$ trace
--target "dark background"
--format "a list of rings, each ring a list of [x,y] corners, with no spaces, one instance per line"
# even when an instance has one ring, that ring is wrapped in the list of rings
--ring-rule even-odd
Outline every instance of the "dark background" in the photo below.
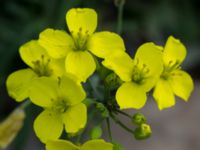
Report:
[[[199,150],[200,146],[198,141],[200,141],[200,121],[198,114],[200,114],[199,95],[200,90],[199,81],[200,77],[199,73],[200,63],[200,12],[199,8],[200,4],[198,0],[126,0],[124,8],[123,27],[122,37],[123,37],[128,51],[133,54],[139,45],[145,42],[152,41],[163,46],[168,36],[172,35],[180,39],[186,45],[188,52],[187,58],[183,64],[183,68],[191,74],[195,81],[195,90],[192,95],[190,102],[186,104],[178,100],[176,107],[162,112],[158,111],[155,103],[150,100],[146,107],[142,110],[149,119],[154,129],[153,137],[147,141],[137,142],[125,132],[115,132],[118,141],[125,145],[126,150],[138,149],[163,150]],[[117,26],[117,10],[113,0],[0,0],[0,118],[1,120],[7,116],[18,104],[13,100],[8,97],[5,87],[5,80],[10,73],[18,69],[27,67],[20,59],[18,51],[19,46],[32,39],[37,39],[40,32],[48,27],[67,30],[65,20],[65,14],[67,10],[73,7],[89,7],[95,9],[98,14],[98,31],[107,30],[116,32]],[[32,106],[27,112],[28,116],[26,120],[25,125],[18,138],[17,138],[9,149],[16,150],[30,150],[35,145],[40,145],[32,131],[32,124],[33,118],[37,115],[39,110]],[[122,136],[126,137],[124,140],[120,138]],[[189,143],[186,147],[183,145]],[[38,150],[43,148],[36,148]],[[27,146],[22,146],[24,144]]]

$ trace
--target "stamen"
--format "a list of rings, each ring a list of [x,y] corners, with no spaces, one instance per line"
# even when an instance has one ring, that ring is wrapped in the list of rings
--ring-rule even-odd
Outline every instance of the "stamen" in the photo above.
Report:
[[[139,59],[136,59],[132,73],[132,81],[133,81],[139,84],[143,84],[144,83],[146,78],[148,78],[148,75],[150,71],[147,66],[146,64],[142,64],[140,65]]]
[[[50,59],[50,58],[45,59],[45,55],[41,55],[41,59],[40,60],[32,61],[33,65],[33,69],[38,75],[39,76],[50,76],[52,74],[53,70],[49,68],[49,64],[51,60]]]

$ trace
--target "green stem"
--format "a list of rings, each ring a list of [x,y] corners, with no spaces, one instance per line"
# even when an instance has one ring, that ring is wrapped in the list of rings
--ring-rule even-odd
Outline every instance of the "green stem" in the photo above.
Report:
[[[31,101],[30,100],[26,100],[26,101],[22,103],[19,107],[22,109],[26,109],[31,103]]]
[[[118,8],[118,12],[117,25],[117,33],[120,34],[122,33],[123,19],[123,12],[124,8],[125,0],[115,0],[115,4]]]
[[[110,114],[112,119],[119,125],[124,129],[129,132],[133,134],[136,133],[134,131],[125,125],[118,119],[114,116],[115,115]]]
[[[109,137],[111,142],[113,142],[112,134],[110,125],[110,121],[108,117],[106,120],[108,131]]]
[[[116,109],[117,112],[131,119],[132,119],[132,116],[127,113],[124,112],[120,110]]]

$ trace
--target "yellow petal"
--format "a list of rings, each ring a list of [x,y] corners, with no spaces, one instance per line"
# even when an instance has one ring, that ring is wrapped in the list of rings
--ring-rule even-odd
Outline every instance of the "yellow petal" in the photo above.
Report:
[[[42,78],[38,78],[33,81],[31,86],[30,89],[30,100],[35,104],[39,106],[46,107],[51,107],[53,101],[57,100],[58,96],[58,85],[57,80],[51,78],[45,77],[40,77]]]
[[[20,55],[22,59],[26,64],[32,68],[34,67],[34,63],[32,62],[35,62],[39,60],[41,60],[42,56],[44,56],[48,57],[47,54],[46,50],[42,47],[39,44],[37,40],[33,40],[31,41],[30,41],[21,46],[19,50],[20,54]]]
[[[163,69],[163,62],[162,58],[163,58],[162,48],[158,46],[153,43],[149,42],[150,43],[146,43],[140,46],[137,51],[135,56],[134,61],[137,61],[138,63],[138,67],[142,69],[144,66],[145,65],[148,70],[149,68],[149,72],[148,75],[151,76],[160,76],[161,73]]]
[[[31,85],[32,80],[35,78],[37,78],[37,75],[30,69],[21,69],[23,70],[19,70],[9,75],[9,77],[7,79],[6,83],[8,94],[17,101],[20,102],[24,100],[29,97],[29,91],[28,93],[29,88]]]
[[[164,49],[163,57],[165,65],[168,65],[169,63],[169,62],[173,61],[173,63],[179,62],[177,63],[181,64],[182,63],[186,56],[186,49],[184,45],[182,44],[180,40],[175,38],[172,36],[170,36],[167,41]]]
[[[81,149],[69,141],[63,140],[56,140],[54,141],[48,141],[46,144],[46,150],[78,150]]]
[[[48,28],[49,29],[47,29],[40,33],[39,39],[39,43],[46,49],[49,55],[53,58],[62,58],[66,56],[68,52],[72,50],[74,46],[73,39],[64,31],[60,30],[56,30]]]
[[[39,116],[35,119],[34,124],[34,130],[37,136],[41,141],[41,142],[45,143],[49,140],[54,140],[58,139],[61,135],[63,130],[63,125],[61,117],[61,115],[54,112],[50,110],[44,110],[43,112],[39,114]]]
[[[60,92],[61,92],[64,99],[66,98],[67,103],[70,105],[74,105],[79,103],[85,99],[86,95],[85,91],[84,90],[80,84],[79,84],[74,80],[69,77],[65,76],[64,75],[61,79],[60,84]]]
[[[55,78],[62,77],[63,75],[63,73],[64,75],[66,71],[65,70],[65,59],[51,59],[50,63],[49,64],[49,68],[51,68],[52,72],[51,76]]]
[[[147,96],[146,98],[146,93],[143,88],[139,85],[132,82],[126,82],[121,85],[117,91],[116,96],[117,103],[119,104],[121,110],[122,109],[133,108],[138,109],[142,108],[146,102]]]
[[[93,34],[88,40],[87,46],[88,50],[89,50],[95,55],[101,58],[105,58],[111,55],[116,51],[125,51],[125,48],[123,40],[118,34],[110,32],[106,32],[107,31],[103,32],[98,32]]]
[[[103,141],[105,140],[98,139],[96,140],[91,140],[87,142],[84,144],[83,145],[80,150],[113,150],[113,145],[110,143]]]
[[[66,69],[67,72],[73,74],[78,77],[81,81],[85,82],[89,76],[91,76],[94,72],[96,68],[96,64],[93,57],[89,52],[85,51],[73,51],[69,53],[66,59],[65,65]]]
[[[173,91],[176,95],[182,98],[183,100],[188,101],[188,99],[194,87],[192,78],[191,77],[189,74],[181,70],[177,70],[173,72],[172,73],[171,80],[170,80]]]
[[[75,34],[79,32],[80,31],[84,32],[82,33],[92,34],[95,30],[97,26],[97,15],[95,11],[95,10],[88,8],[73,8],[69,10],[66,15],[66,20],[69,30],[72,34]]]
[[[87,110],[85,104],[79,103],[81,104],[73,105],[75,106],[70,106],[67,110],[63,115],[63,119],[65,126],[66,132],[69,133],[74,134],[85,127],[87,119]]]
[[[119,52],[116,52],[111,55],[105,59],[102,63],[103,65],[109,69],[113,70],[120,78],[123,81],[131,81],[132,76],[133,62],[133,61],[130,56],[126,53],[122,51],[117,51]]]
[[[170,82],[168,80],[160,79],[157,83],[154,90],[153,95],[154,98],[157,103],[159,109],[162,110],[166,108],[173,107],[171,106],[175,105],[175,99],[172,89],[170,85]]]

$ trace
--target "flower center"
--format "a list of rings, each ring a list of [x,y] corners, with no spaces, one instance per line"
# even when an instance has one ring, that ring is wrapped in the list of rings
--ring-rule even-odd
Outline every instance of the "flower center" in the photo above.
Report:
[[[132,81],[136,82],[138,84],[142,84],[144,83],[146,78],[148,78],[149,69],[147,68],[146,64],[143,64],[139,65],[139,61],[140,60],[136,59],[133,69],[132,74]]]
[[[53,70],[49,68],[49,64],[51,60],[47,57],[46,57],[43,55],[41,55],[41,59],[37,60],[32,62],[34,66],[33,67],[34,72],[37,74],[39,75],[37,76],[51,76],[53,71]]]
[[[176,60],[178,61],[168,61],[170,62],[166,65],[164,65],[164,69],[161,75],[161,79],[162,78],[166,80],[172,75],[174,74],[172,72],[175,70],[180,69],[180,61]]]
[[[66,101],[62,99],[63,100],[58,100],[53,102],[53,104],[52,109],[57,112],[62,113],[66,112],[66,110],[67,110],[69,106],[67,102]]]
[[[71,34],[73,38],[74,42],[74,46],[73,50],[76,51],[83,51],[87,50],[87,41],[89,36],[88,32],[89,32],[88,30],[84,31],[83,32],[82,27],[81,29],[80,27],[78,32],[75,32],[71,31]]]

